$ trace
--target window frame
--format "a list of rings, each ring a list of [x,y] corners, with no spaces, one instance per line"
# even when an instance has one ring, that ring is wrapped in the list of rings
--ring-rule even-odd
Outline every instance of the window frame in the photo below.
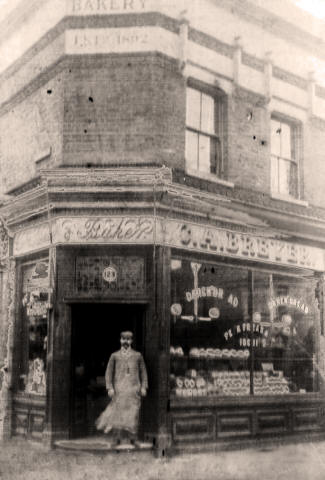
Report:
[[[226,142],[225,142],[227,122],[227,95],[220,89],[193,79],[188,79],[185,92],[185,169],[188,173],[206,177],[211,177],[211,180],[224,180],[226,176]],[[187,95],[188,89],[192,89],[200,93],[200,122],[201,124],[202,104],[202,95],[207,95],[213,99],[214,103],[214,131],[211,132],[188,125],[187,120]],[[199,140],[201,136],[207,138],[215,143],[215,163],[211,162],[211,152],[210,155],[210,171],[200,170],[199,145]],[[197,135],[197,151],[196,156],[197,168],[193,169],[190,165],[186,154],[187,148],[187,132],[191,132]]]
[[[302,141],[302,123],[298,120],[275,112],[270,115],[270,191],[272,196],[286,199],[294,201],[298,201],[302,199],[302,182],[301,161],[303,148]],[[290,158],[281,154],[282,155],[276,155],[272,153],[272,122],[274,121],[288,126],[290,130],[290,134],[291,154]],[[285,192],[280,191],[280,171],[279,164],[280,160],[287,162],[291,165],[295,165],[297,171],[296,175],[295,186],[296,194],[291,194],[289,191]],[[272,164],[275,158],[277,162],[277,174],[276,189],[273,189]]]
[[[245,270],[248,274],[248,280],[247,284],[248,292],[248,307],[250,318],[247,322],[251,324],[250,338],[253,338],[253,313],[255,309],[255,303],[254,299],[256,276],[259,274],[265,274],[272,278],[272,282],[276,278],[290,279],[300,281],[308,281],[317,282],[317,272],[293,272],[286,268],[275,269],[270,266],[264,266],[256,267],[251,265],[239,264],[232,262],[224,262],[209,258],[205,256],[201,257],[194,255],[183,254],[176,251],[172,251],[171,260],[193,262],[198,262],[205,266],[220,268],[229,267],[240,270]],[[320,350],[319,337],[320,321],[318,316],[322,308],[318,306],[318,313],[316,305],[313,320],[315,344],[314,354],[308,359],[315,361],[316,375],[313,382],[313,391],[299,392],[290,392],[285,394],[286,396],[279,394],[273,394],[278,397],[285,398],[300,395],[308,396],[313,395],[320,395],[321,391],[321,380],[316,366],[319,366],[320,358],[319,354]],[[259,393],[255,392],[254,374],[255,370],[254,365],[255,358],[260,358],[257,354],[256,348],[251,341],[249,348],[250,356],[248,360],[250,380],[250,393],[240,395],[241,398],[255,398],[253,399],[267,398],[264,393]],[[169,392],[170,398],[178,399],[171,387]],[[225,394],[212,397],[218,401],[227,397]],[[170,362],[170,374],[171,372],[171,364],[172,356],[169,354]],[[172,340],[171,336],[172,332],[170,329],[170,343]],[[173,301],[171,296],[170,300]]]
[[[35,395],[39,398],[45,396],[45,394],[35,394],[27,391],[26,386],[23,386],[23,378],[28,376],[30,357],[29,321],[26,311],[26,306],[23,305],[23,298],[25,294],[24,273],[28,268],[39,263],[46,263],[49,270],[49,256],[47,255],[24,260],[18,265],[17,272],[16,294],[17,304],[17,337],[15,341],[15,355],[17,360],[16,367],[16,372],[14,382],[14,388],[15,394],[24,395]],[[50,327],[49,322],[50,315],[48,309],[46,319],[43,323],[46,325],[47,335],[48,336]],[[48,373],[47,369],[48,359],[48,351],[46,348],[45,355],[45,380]],[[35,290],[45,288],[41,283],[39,287],[35,285]],[[49,295],[49,284],[46,288]]]

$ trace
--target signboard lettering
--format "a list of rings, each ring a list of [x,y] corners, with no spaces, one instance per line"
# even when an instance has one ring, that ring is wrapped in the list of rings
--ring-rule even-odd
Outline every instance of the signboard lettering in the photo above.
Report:
[[[273,298],[269,301],[268,305],[270,309],[275,308],[282,305],[291,306],[296,308],[307,314],[309,313],[309,309],[308,306],[303,303],[302,300],[287,296],[279,296],[275,298]]]
[[[224,295],[224,289],[213,286],[201,286],[203,287],[198,287],[192,290],[191,292],[189,291],[185,293],[187,301],[189,301],[203,297],[213,297],[221,299],[223,299]]]
[[[318,271],[325,271],[324,251],[320,248],[290,243],[284,241],[255,236],[251,234],[235,232],[215,227],[158,218],[147,216],[112,216],[106,217],[86,218],[82,217],[58,218],[52,222],[52,244],[78,243],[133,244],[151,244],[155,241],[159,244],[191,251],[204,252],[217,255],[311,269]],[[20,255],[49,245],[49,225],[45,223],[35,227],[16,232],[14,240],[14,255]]]
[[[174,239],[178,239],[178,245],[189,249],[205,251],[222,255],[233,256],[255,260],[259,260],[309,268],[322,269],[325,264],[319,249],[290,243],[278,240],[264,238],[243,233],[233,232],[212,227],[210,228],[202,227],[192,224],[182,224],[177,227],[178,234],[170,229],[168,229],[170,240],[172,235]]]
[[[145,10],[147,6],[147,0],[72,0],[72,13],[78,14],[82,13],[84,14],[109,13],[128,12]]]
[[[152,240],[153,236],[154,222],[153,218],[139,217],[104,217],[99,218],[77,219],[70,219],[61,221],[58,230],[57,228],[55,238],[60,241],[63,233],[64,239],[69,242],[101,241],[104,242],[120,243],[127,242],[141,243],[141,241]]]
[[[100,29],[93,31],[86,30],[73,32],[73,49],[89,49],[104,50],[108,49],[112,50],[135,45],[142,46],[149,44],[149,34],[143,29],[136,28],[138,29],[126,29],[122,30],[114,29]]]

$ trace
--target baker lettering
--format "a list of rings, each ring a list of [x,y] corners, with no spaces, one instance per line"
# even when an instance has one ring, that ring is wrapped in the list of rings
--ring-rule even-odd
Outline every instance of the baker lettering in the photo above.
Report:
[[[91,239],[114,240],[129,240],[133,238],[140,239],[145,237],[153,232],[153,225],[151,221],[147,219],[135,219],[122,218],[118,219],[88,219],[84,224],[83,228],[77,229],[77,238],[87,240]]]

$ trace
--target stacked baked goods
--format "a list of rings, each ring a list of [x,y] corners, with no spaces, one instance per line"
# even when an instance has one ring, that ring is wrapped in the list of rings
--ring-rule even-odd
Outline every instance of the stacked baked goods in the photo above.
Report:
[[[185,376],[179,376],[171,375],[171,387],[176,396],[187,397],[202,397],[214,395],[235,396],[250,395],[250,373],[248,370],[238,371],[222,371],[218,370],[198,371],[192,369],[187,371]],[[269,375],[264,372],[254,372],[254,394],[259,395],[288,394],[290,391],[288,381],[280,374]]]
[[[273,395],[286,394],[290,393],[289,385],[287,379],[283,377],[282,372],[276,372],[270,375],[265,372],[254,372],[254,393],[257,395]]]
[[[170,349],[170,354],[171,356],[180,357],[184,356],[184,352],[182,348],[183,347],[177,346],[178,347],[171,346]]]
[[[189,350],[189,356],[195,358],[206,358],[232,359],[230,358],[246,359],[249,357],[250,353],[248,349],[230,349],[208,348],[198,348],[194,347]]]

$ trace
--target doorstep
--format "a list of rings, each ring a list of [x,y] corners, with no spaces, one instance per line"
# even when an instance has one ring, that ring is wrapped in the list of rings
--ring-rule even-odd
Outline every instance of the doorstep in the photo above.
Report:
[[[106,452],[125,452],[146,451],[150,451],[154,449],[152,443],[146,442],[139,442],[139,446],[136,447],[129,443],[122,443],[116,447],[111,447],[111,440],[100,437],[85,437],[80,439],[60,440],[54,442],[54,447],[57,449],[70,451],[85,452],[101,453]]]

